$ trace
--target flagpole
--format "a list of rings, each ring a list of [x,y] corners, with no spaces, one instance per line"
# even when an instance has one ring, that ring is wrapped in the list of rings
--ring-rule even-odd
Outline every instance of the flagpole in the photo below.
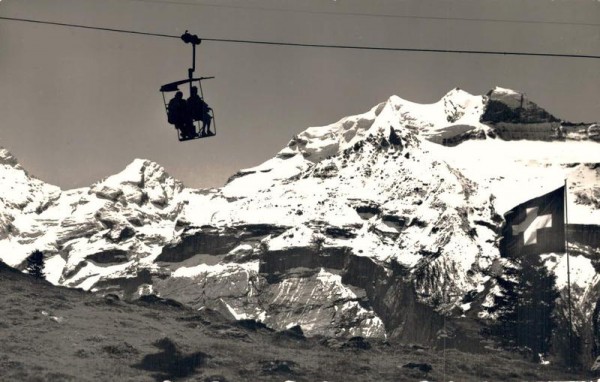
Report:
[[[565,212],[565,222],[564,226],[565,236],[565,247],[567,262],[567,284],[568,304],[569,326],[569,358],[570,367],[573,367],[573,352],[572,333],[573,329],[572,320],[571,295],[570,270],[569,256],[567,235],[568,233],[568,219],[567,196],[568,192],[567,183],[567,178],[565,178],[564,204]]]

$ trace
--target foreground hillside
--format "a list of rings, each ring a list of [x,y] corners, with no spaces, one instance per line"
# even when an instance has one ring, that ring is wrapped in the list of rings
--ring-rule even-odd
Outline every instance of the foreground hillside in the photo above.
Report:
[[[553,366],[528,363],[509,353],[489,349],[479,354],[467,354],[454,350],[437,349],[379,341],[342,340],[322,337],[305,338],[295,330],[279,332],[271,331],[251,321],[230,322],[214,311],[189,309],[170,301],[149,298],[135,303],[125,303],[111,296],[104,297],[78,290],[54,286],[16,271],[0,262],[0,309],[3,313],[0,319],[0,379],[8,381],[149,381],[179,380],[200,381],[363,381],[444,380],[566,380],[586,377],[581,375],[568,375]]]

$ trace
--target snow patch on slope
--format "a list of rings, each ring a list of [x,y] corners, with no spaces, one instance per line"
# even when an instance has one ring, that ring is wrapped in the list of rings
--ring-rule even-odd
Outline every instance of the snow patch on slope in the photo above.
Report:
[[[600,188],[600,178],[596,180],[590,172],[582,173],[582,169],[572,166],[579,163],[600,163],[600,144],[589,141],[562,141],[554,142],[532,141],[508,141],[489,139],[485,140],[470,140],[461,144],[460,149],[440,146],[434,151],[440,158],[458,169],[467,177],[476,181],[483,187],[495,195],[495,207],[499,213],[504,213],[518,204],[564,185],[565,178],[586,187],[590,185],[589,181],[599,181]],[[578,206],[570,199],[568,209],[570,223],[593,224],[600,222],[597,210]]]

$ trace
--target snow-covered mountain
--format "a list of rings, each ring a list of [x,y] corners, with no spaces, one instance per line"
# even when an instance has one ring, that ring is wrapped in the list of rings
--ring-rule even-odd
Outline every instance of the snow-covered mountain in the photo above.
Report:
[[[491,278],[501,262],[496,239],[503,220],[501,214],[516,204],[561,185],[567,177],[569,188],[569,223],[596,224],[600,223],[600,133],[597,124],[575,124],[561,121],[518,93],[497,87],[484,96],[475,96],[455,88],[435,104],[421,105],[394,96],[365,113],[343,119],[328,126],[307,128],[271,159],[255,167],[238,171],[221,189],[197,190],[186,188],[153,162],[137,159],[121,172],[86,188],[64,191],[30,177],[5,150],[1,152],[0,259],[22,269],[24,260],[35,248],[46,253],[48,279],[56,284],[118,294],[130,298],[151,293],[181,301],[196,308],[213,307],[236,318],[256,318],[277,329],[299,324],[310,334],[386,337],[391,336],[413,341],[432,341],[441,325],[440,314],[483,316],[484,311],[467,301],[487,301],[494,290]],[[599,251],[589,244],[571,259],[572,280],[582,325],[590,325],[600,290],[593,262]],[[547,266],[559,274],[559,286],[565,287],[565,257],[561,254],[548,255]]]

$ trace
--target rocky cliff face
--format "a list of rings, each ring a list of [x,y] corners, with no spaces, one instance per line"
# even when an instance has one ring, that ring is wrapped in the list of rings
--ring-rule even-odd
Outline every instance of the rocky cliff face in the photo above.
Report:
[[[492,134],[506,140],[516,140],[520,139],[553,141],[551,140],[572,139],[576,140],[585,139],[598,140],[595,124],[573,123],[562,121],[528,99],[523,93],[519,93],[512,90],[496,87],[485,96],[486,107],[480,121],[492,127]]]
[[[481,305],[494,291],[491,278],[501,262],[496,242],[503,212],[524,200],[540,194],[569,175],[572,198],[569,207],[572,223],[587,224],[600,221],[600,212],[595,199],[600,182],[594,163],[600,163],[598,146],[589,136],[564,134],[563,123],[517,93],[497,88],[485,96],[474,96],[456,88],[433,105],[418,105],[394,96],[364,114],[348,117],[328,126],[310,128],[297,135],[274,158],[254,168],[239,170],[223,188],[210,190],[186,189],[152,161],[136,160],[121,172],[86,188],[63,191],[28,176],[5,150],[0,163],[7,187],[0,216],[0,258],[11,265],[22,268],[25,257],[36,248],[46,253],[48,279],[54,283],[134,298],[150,293],[178,300],[196,308],[211,307],[236,318],[255,318],[279,330],[299,323],[306,333],[340,336],[394,337],[413,342],[435,343],[439,338],[443,315],[454,316],[454,343],[473,345],[460,334],[475,330],[464,321],[482,314]],[[575,277],[577,308],[582,312],[581,327],[591,327],[598,286],[592,249],[584,249],[570,260],[580,273]],[[559,275],[559,286],[566,287],[561,275],[566,261],[560,253],[549,256],[546,264]],[[508,143],[506,139],[537,139]]]

